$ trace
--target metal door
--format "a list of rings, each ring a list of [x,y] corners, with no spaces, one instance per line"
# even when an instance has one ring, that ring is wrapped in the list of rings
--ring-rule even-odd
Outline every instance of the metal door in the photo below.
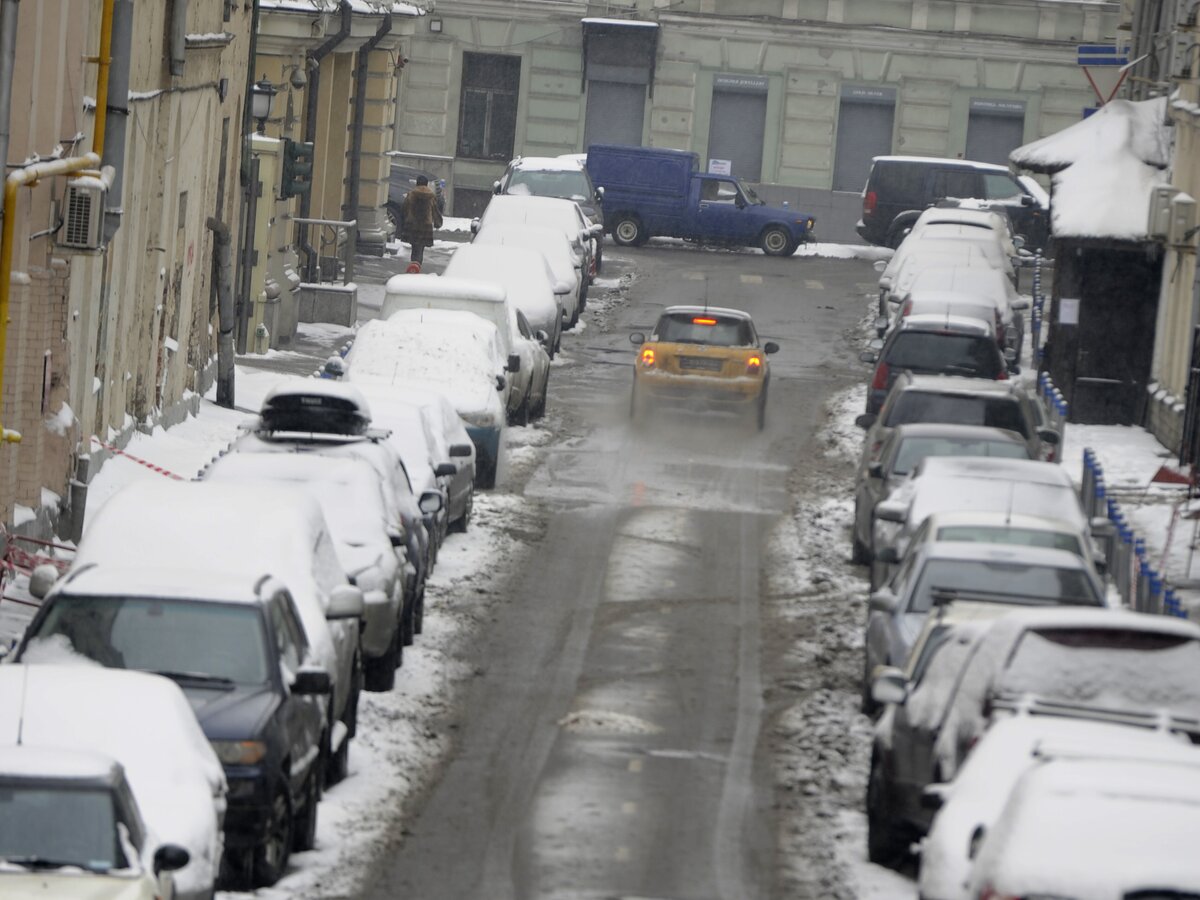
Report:
[[[714,90],[712,104],[707,158],[731,162],[729,174],[746,181],[757,182],[761,179],[767,99],[766,93],[750,93],[742,91]],[[766,79],[762,81],[764,90]]]
[[[873,157],[891,153],[894,122],[894,105],[873,100],[868,102],[843,97],[839,111],[833,184],[833,191],[861,192],[866,183]]]
[[[1003,165],[1007,166],[1009,153],[1024,143],[1024,124],[1025,106],[1022,101],[995,101],[997,100],[972,99],[969,113],[965,151],[967,159]]]
[[[584,135],[584,149],[594,144],[614,144],[630,146],[641,146],[642,142],[646,88],[644,84],[623,83],[607,81],[589,80]]]

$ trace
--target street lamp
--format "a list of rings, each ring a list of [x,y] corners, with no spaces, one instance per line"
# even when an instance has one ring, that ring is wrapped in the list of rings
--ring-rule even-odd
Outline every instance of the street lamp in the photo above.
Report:
[[[258,121],[258,133],[263,134],[265,130],[266,121],[270,114],[273,97],[277,92],[277,88],[268,80],[265,75],[251,86],[251,117]]]

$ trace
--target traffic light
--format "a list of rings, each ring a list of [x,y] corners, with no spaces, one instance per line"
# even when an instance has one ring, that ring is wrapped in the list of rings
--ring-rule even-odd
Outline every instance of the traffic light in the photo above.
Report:
[[[307,193],[311,190],[314,146],[312,142],[304,142],[285,139],[282,169],[281,194],[284,199]]]

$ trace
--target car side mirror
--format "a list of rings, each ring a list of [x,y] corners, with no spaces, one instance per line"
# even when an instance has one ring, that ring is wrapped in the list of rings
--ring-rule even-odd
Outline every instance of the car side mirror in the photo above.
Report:
[[[889,504],[887,501],[876,504],[874,516],[880,520],[895,523],[903,523],[905,519],[905,508],[901,506]]]
[[[878,703],[900,705],[906,701],[909,691],[909,686],[904,674],[900,669],[893,667],[877,667],[871,685],[871,697]]]
[[[596,224],[591,225],[589,229],[590,235],[594,237],[603,234],[604,230],[604,226],[598,223],[594,223]]]
[[[437,465],[434,469],[435,476],[440,477],[451,477],[457,474],[458,469],[453,463],[445,462]]]
[[[405,536],[402,532],[394,530],[388,530],[387,535],[390,544],[394,549],[406,547],[406,541]]]
[[[972,833],[969,841],[968,850],[968,858],[974,860],[980,850],[986,832],[983,826],[977,826]]]
[[[502,193],[501,188],[501,182],[498,180],[493,183],[493,192],[495,195],[499,195]]]
[[[592,235],[591,228],[590,227],[579,230],[579,240],[581,244],[586,244],[590,242]]]
[[[359,588],[348,583],[336,586],[331,593],[328,607],[325,613],[326,620],[356,619],[361,618],[365,615],[365,607],[363,593]]]
[[[502,392],[506,389],[507,383],[506,378],[502,375],[496,375],[496,389],[498,392]]]
[[[480,226],[480,218],[472,218],[470,225],[470,230],[473,235],[479,234]]]
[[[879,562],[889,565],[897,565],[900,561],[900,555],[898,551],[895,547],[888,546],[880,549],[874,555]]]
[[[597,200],[603,200],[605,193],[605,188],[602,186],[600,186],[595,189],[595,196]]]
[[[471,457],[473,450],[472,445],[468,444],[452,444],[449,448],[448,453],[451,458]]]
[[[1039,438],[1043,443],[1054,446],[1058,445],[1061,441],[1061,435],[1054,429],[1046,427],[1036,429]]]
[[[534,332],[534,336],[538,342],[542,344],[546,344],[549,338],[547,334],[544,330],[540,329]]]
[[[556,295],[566,295],[572,293],[573,287],[570,283],[560,280],[555,283],[553,291]]]
[[[153,867],[155,875],[165,872],[177,871],[185,867],[190,861],[190,853],[184,848],[175,844],[163,844],[156,849],[153,859]]]
[[[763,346],[763,350],[765,354],[770,355],[779,352],[780,347],[776,342],[768,341]]]
[[[874,324],[875,331],[880,338],[886,333],[891,320],[886,316],[881,315],[876,318]]]
[[[1015,311],[1024,311],[1029,309],[1031,305],[1029,299],[1022,297],[1009,303],[1011,309]]]
[[[1023,207],[1031,207],[1037,205],[1036,199],[1032,196],[1028,194],[1022,194],[1020,198],[1020,205]]]
[[[871,594],[868,603],[868,608],[870,612],[877,612],[890,615],[896,611],[898,606],[898,598],[890,590],[882,589]]]
[[[883,260],[876,260],[873,264],[874,270],[881,273],[887,268],[887,261]]]
[[[45,598],[61,574],[55,565],[43,564],[33,569],[29,579],[28,589],[30,594],[37,599],[41,600]]]
[[[927,785],[922,792],[920,800],[920,805],[922,809],[932,812],[937,812],[943,807],[948,797],[949,785],[937,783]]]
[[[862,429],[866,430],[872,427],[877,420],[878,416],[874,413],[864,413],[856,417],[855,424]]]
[[[333,379],[339,379],[345,375],[347,370],[345,361],[341,356],[335,355],[329,358],[324,365],[323,369],[323,373],[325,377]]]
[[[858,358],[865,363],[873,364],[878,362],[879,356],[878,351],[871,349],[861,351]]]
[[[444,507],[444,497],[439,491],[424,491],[418,502],[418,506],[422,513],[428,515],[433,515],[442,511]]]
[[[869,477],[878,479],[883,477],[884,474],[882,462],[873,462],[868,465],[867,473]]]
[[[634,332],[630,334],[630,342],[636,346],[639,346],[645,343],[646,339],[644,334],[640,332]]]
[[[506,367],[506,371],[510,373],[516,373],[520,371],[521,365],[521,361],[519,355],[515,354],[510,354],[508,357]]]
[[[292,694],[300,696],[311,696],[328,694],[332,692],[332,681],[328,671],[321,667],[311,666],[303,666],[295,675],[290,688]]]

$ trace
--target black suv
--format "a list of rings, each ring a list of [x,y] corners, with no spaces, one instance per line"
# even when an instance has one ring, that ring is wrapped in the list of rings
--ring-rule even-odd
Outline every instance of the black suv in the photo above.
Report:
[[[284,873],[291,850],[311,850],[315,840],[318,801],[325,761],[322,757],[325,703],[331,690],[330,674],[313,661],[299,614],[285,585],[271,577],[220,576],[196,570],[196,594],[181,592],[178,574],[159,583],[126,571],[111,571],[85,564],[52,588],[18,646],[15,659],[34,663],[43,647],[52,654],[60,644],[107,667],[153,672],[174,679],[184,692],[225,771],[228,784],[223,879],[231,887],[270,886]]]
[[[1007,213],[1014,236],[1022,236],[1028,249],[1045,249],[1049,239],[1049,211],[1029,188],[1002,166],[966,160],[912,157],[887,156],[874,158],[864,191],[862,217],[856,226],[857,233],[869,243],[894,248],[898,246],[923,210],[951,198],[984,200],[994,204],[996,210]]]

